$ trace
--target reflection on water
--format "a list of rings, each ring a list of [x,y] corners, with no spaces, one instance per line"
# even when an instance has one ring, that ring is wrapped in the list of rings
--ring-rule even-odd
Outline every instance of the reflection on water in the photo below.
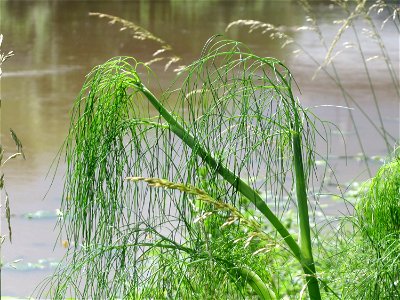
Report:
[[[46,76],[50,76],[48,75],[55,76],[59,76],[60,74],[76,70],[81,68],[78,66],[61,66],[61,65],[57,67],[52,69],[35,70],[15,71],[8,72],[4,74],[3,74],[2,78],[15,77],[27,77]]]
[[[65,251],[60,242],[56,242],[57,232],[53,230],[56,219],[25,219],[24,215],[40,210],[53,211],[59,207],[62,188],[63,161],[60,165],[60,173],[53,179],[51,173],[46,179],[46,174],[66,135],[69,123],[69,111],[88,71],[94,66],[116,55],[129,55],[145,61],[150,60],[158,45],[153,42],[140,42],[131,38],[131,33],[124,31],[120,32],[118,25],[108,25],[106,21],[88,16],[88,12],[100,12],[118,16],[132,21],[155,33],[173,46],[175,52],[187,62],[198,57],[204,43],[212,34],[223,33],[229,22],[239,19],[255,19],[286,27],[295,38],[317,59],[321,61],[326,53],[321,47],[316,36],[309,32],[292,30],[296,27],[304,25],[304,14],[294,2],[288,1],[169,1],[51,1],[1,1],[1,30],[5,37],[3,44],[4,50],[13,49],[16,55],[5,64],[1,87],[2,99],[2,142],[8,151],[12,152],[12,143],[7,130],[11,127],[16,131],[22,141],[27,157],[27,161],[15,161],[6,168],[7,186],[11,201],[14,241],[12,245],[5,244],[1,258],[6,262],[22,258],[25,264],[43,259],[59,259]],[[327,104],[346,106],[337,88],[321,73],[313,83],[310,79],[316,66],[303,56],[294,59],[293,46],[281,49],[279,41],[269,39],[257,32],[249,36],[246,28],[233,27],[226,35],[246,43],[259,54],[265,56],[274,56],[286,62],[292,70],[301,88],[301,101],[308,106]],[[374,121],[377,117],[366,79],[355,51],[344,52],[337,64],[344,82]],[[398,99],[388,77],[380,61],[371,61],[370,65],[374,70],[372,76],[377,88],[377,95],[385,125],[393,137],[399,137],[399,122]],[[2,270],[2,295],[27,296],[42,279],[51,273],[50,267],[41,270],[23,271]],[[351,156],[360,151],[347,111],[340,108],[319,107],[315,111],[323,118],[335,122],[346,135],[347,150]],[[366,150],[369,155],[385,154],[385,146],[367,123],[366,118],[355,110],[355,117],[365,141]],[[323,32],[331,41],[338,27],[331,22],[341,17],[323,1],[314,3],[321,20]],[[359,163],[352,161],[347,168],[342,160],[332,160],[333,164],[343,182],[350,180],[363,171]],[[398,42],[393,37],[396,33],[393,28],[387,27],[383,35],[389,53],[398,65]],[[171,72],[163,72],[163,65],[153,65],[162,86],[166,86],[174,76]],[[344,155],[344,144],[333,134],[332,155]],[[366,55],[373,55],[377,50],[375,43],[366,43]],[[42,200],[52,183],[46,199]]]

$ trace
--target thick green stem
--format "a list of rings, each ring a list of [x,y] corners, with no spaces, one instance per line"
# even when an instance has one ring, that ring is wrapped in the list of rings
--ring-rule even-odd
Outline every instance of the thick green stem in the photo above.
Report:
[[[238,273],[239,273],[241,277],[245,278],[247,282],[262,300],[272,300],[276,299],[276,295],[275,294],[261,279],[255,272],[247,268],[242,267],[238,269]]]
[[[296,193],[298,206],[298,210],[300,233],[300,246],[302,257],[300,261],[304,272],[306,276],[306,280],[309,293],[310,299],[320,300],[321,298],[319,286],[312,252],[311,235],[309,220],[308,207],[307,188],[303,164],[301,139],[302,137],[301,120],[298,111],[297,104],[292,93],[291,89],[288,89],[289,95],[292,102],[291,104],[293,111],[294,122],[292,124],[292,140],[294,163],[296,186]],[[284,77],[280,76],[284,83],[289,87],[289,82]]]
[[[294,132],[292,136],[293,140],[294,163],[296,182],[296,192],[297,198],[299,219],[300,235],[300,246],[302,254],[302,259],[301,263],[304,271],[307,277],[306,279],[310,298],[313,299],[321,299],[319,287],[317,278],[315,276],[315,266],[313,258],[311,240],[308,207],[307,194],[305,178],[302,158],[301,143],[301,137],[298,132]]]

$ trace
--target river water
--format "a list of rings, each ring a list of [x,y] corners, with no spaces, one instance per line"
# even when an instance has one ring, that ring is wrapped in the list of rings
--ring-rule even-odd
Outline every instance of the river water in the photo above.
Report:
[[[259,55],[276,57],[284,61],[292,71],[301,89],[300,100],[306,106],[320,106],[314,109],[320,118],[334,122],[343,133],[345,141],[333,130],[330,162],[340,183],[347,184],[353,179],[360,180],[369,178],[365,166],[360,161],[360,149],[348,109],[326,105],[347,106],[336,86],[322,73],[311,81],[316,66],[306,55],[293,53],[296,48],[293,44],[282,49],[280,41],[258,31],[248,35],[246,28],[234,27],[225,33],[225,28],[230,22],[240,19],[254,19],[280,26],[317,60],[322,61],[326,52],[314,32],[295,29],[310,24],[305,21],[305,12],[293,1],[166,1],[0,1],[1,15],[1,32],[4,36],[2,51],[13,50],[15,55],[4,64],[1,82],[1,143],[9,154],[15,149],[9,134],[9,127],[14,130],[22,142],[27,160],[15,159],[4,168],[6,187],[11,202],[13,239],[11,245],[7,239],[2,248],[1,259],[5,265],[1,275],[1,295],[28,297],[39,282],[51,274],[55,264],[63,255],[65,251],[55,225],[57,220],[56,211],[60,205],[64,166],[61,162],[55,175],[51,165],[66,136],[69,124],[69,112],[87,73],[95,66],[114,56],[126,54],[148,62],[159,46],[154,42],[134,40],[129,30],[119,31],[120,26],[108,24],[105,19],[89,16],[89,12],[99,12],[117,16],[135,22],[168,42],[173,48],[174,53],[182,58],[182,63],[188,63],[199,56],[202,47],[209,37],[218,33],[244,42]],[[336,50],[345,50],[334,60],[344,86],[359,105],[350,104],[366,154],[377,159],[368,160],[373,173],[379,165],[379,158],[388,152],[385,143],[360,111],[360,106],[377,127],[381,126],[366,75],[357,48],[346,48],[343,42],[354,42],[355,36],[350,29],[343,34]],[[399,100],[382,59],[378,58],[368,62],[383,123],[389,135],[399,139]],[[346,16],[341,9],[323,2],[313,2],[312,7],[318,17],[322,33],[329,45],[341,24],[333,22]],[[398,75],[399,55],[399,35],[396,27],[389,23],[380,34]],[[361,32],[366,22],[355,23],[366,57],[380,55],[377,44]],[[152,65],[162,86],[166,88],[175,75],[172,71],[163,71],[164,63]],[[346,214],[347,208],[339,203],[327,203],[329,214]],[[386,16],[373,16],[378,27]],[[2,209],[2,233],[6,233],[5,217]],[[351,158],[346,161],[343,157],[346,153]],[[390,139],[389,148],[395,143]]]

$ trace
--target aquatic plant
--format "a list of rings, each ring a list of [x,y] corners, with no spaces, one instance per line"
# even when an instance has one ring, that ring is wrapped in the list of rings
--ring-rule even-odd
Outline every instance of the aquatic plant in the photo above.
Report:
[[[69,255],[53,277],[39,288],[39,293],[55,299],[63,298],[68,294],[80,298],[111,298],[118,297],[138,299],[157,298],[245,298],[257,295],[262,299],[280,298],[291,293],[303,294],[307,288],[310,299],[320,299],[319,276],[314,263],[309,211],[315,173],[315,138],[326,125],[302,107],[292,92],[293,76],[279,60],[256,56],[244,45],[236,41],[211,39],[205,46],[199,59],[187,67],[170,89],[157,96],[146,86],[153,81],[150,68],[130,57],[116,57],[93,69],[75,102],[69,134],[65,146],[68,167],[61,209],[64,217],[60,221],[70,245]],[[289,207],[296,207],[298,215],[299,243],[292,227],[284,223],[283,217]],[[292,260],[278,260],[280,256],[297,260],[290,275],[282,271],[282,266]],[[289,290],[299,285],[294,281],[301,282],[299,290]]]

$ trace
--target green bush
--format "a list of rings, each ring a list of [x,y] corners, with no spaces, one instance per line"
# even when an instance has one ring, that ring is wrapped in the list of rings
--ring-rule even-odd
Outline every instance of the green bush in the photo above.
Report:
[[[336,290],[340,291],[342,299],[400,299],[400,293],[400,208],[400,162],[398,154],[394,159],[381,167],[375,177],[365,183],[355,209],[354,217],[348,217],[343,224],[348,225],[339,238],[339,245],[335,251],[341,256],[337,264],[332,264],[331,283],[336,285]]]
[[[369,183],[365,193],[361,197],[356,209],[360,221],[361,229],[365,237],[371,239],[375,242],[385,241],[390,242],[394,240],[398,240],[400,236],[400,157],[396,157],[394,160],[381,167],[374,178]]]

